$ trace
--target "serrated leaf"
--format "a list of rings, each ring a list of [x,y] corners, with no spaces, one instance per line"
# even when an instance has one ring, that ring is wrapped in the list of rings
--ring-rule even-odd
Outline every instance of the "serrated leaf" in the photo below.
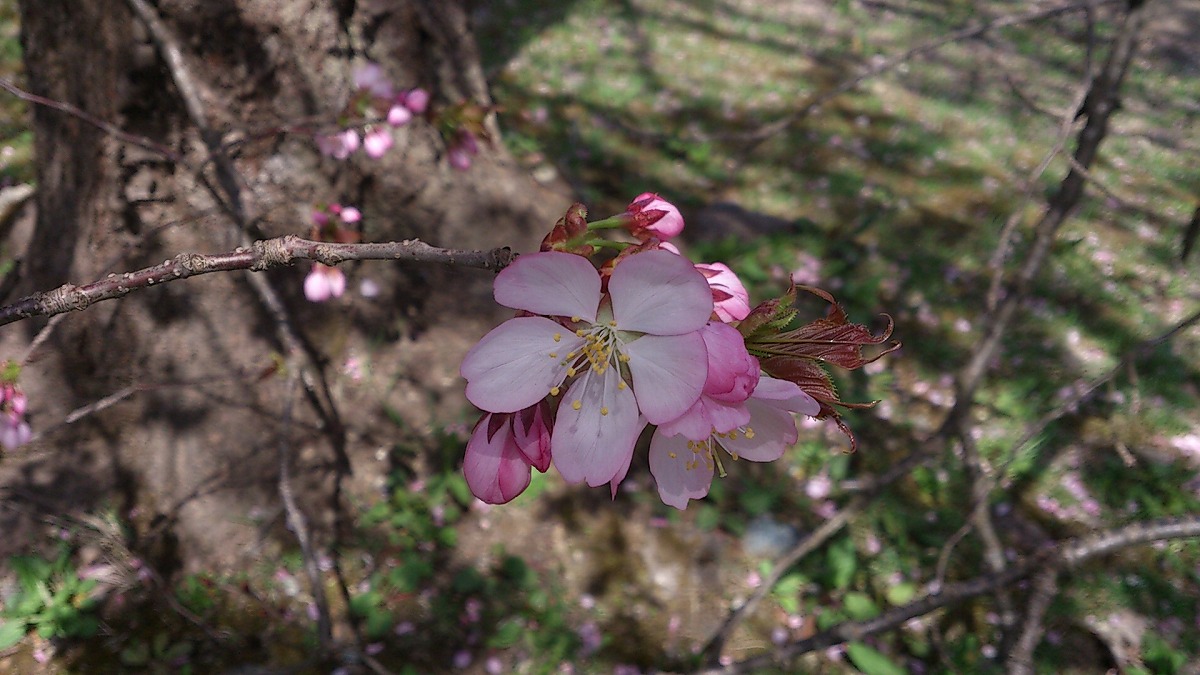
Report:
[[[846,652],[851,662],[862,672],[866,675],[906,675],[907,671],[893,662],[889,657],[865,644],[857,642],[847,643]]]

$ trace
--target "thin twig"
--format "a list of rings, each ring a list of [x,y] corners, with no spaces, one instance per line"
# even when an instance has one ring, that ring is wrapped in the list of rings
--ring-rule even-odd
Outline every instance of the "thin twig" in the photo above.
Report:
[[[130,133],[109,122],[99,118],[68,103],[40,96],[24,90],[8,79],[0,77],[0,87],[21,100],[65,113],[97,128],[119,140],[145,149],[175,162],[183,161],[181,156],[173,150],[146,137]]]
[[[291,483],[291,447],[288,439],[296,386],[299,380],[294,372],[289,379],[286,398],[282,414],[281,430],[278,451],[279,475],[278,489],[286,514],[287,526],[294,534],[300,547],[304,566],[317,612],[317,632],[322,647],[328,650],[332,647],[332,622],[321,571],[312,543],[307,521],[295,499]]]
[[[922,43],[899,54],[878,61],[832,88],[811,97],[789,115],[759,128],[736,139],[746,143],[741,154],[748,156],[757,146],[793,125],[811,112],[845,93],[855,89],[868,80],[893,70],[916,58],[936,51],[950,44],[978,37],[992,31],[1025,23],[1033,22],[1106,4],[1116,4],[1117,0],[1102,1],[1086,0],[1082,2],[1071,2],[1060,5],[1002,17],[962,28]]]
[[[123,297],[133,291],[202,274],[240,270],[259,272],[292,264],[298,260],[310,260],[331,266],[352,260],[398,260],[439,263],[498,271],[509,265],[515,256],[509,248],[480,251],[438,248],[417,240],[377,243],[334,243],[306,240],[294,235],[253,242],[250,247],[216,254],[183,253],[158,265],[120,274],[113,273],[104,278],[82,286],[66,284],[50,291],[36,293],[0,308],[0,326],[35,316],[52,316],[71,311],[80,311],[100,301]]]
[[[1033,653],[1044,631],[1044,619],[1047,609],[1057,593],[1059,570],[1051,568],[1044,570],[1035,577],[1032,591],[1022,625],[1021,633],[1006,661],[1006,670],[1009,675],[1034,675]]]
[[[798,542],[774,562],[768,575],[743,603],[727,615],[700,652],[703,659],[708,663],[712,664],[717,662],[725,645],[736,629],[754,610],[792,566],[817,549],[847,525],[851,518],[857,515],[869,499],[861,496],[852,501],[808,536]]]
[[[942,586],[939,591],[865,621],[849,621],[841,623],[808,638],[789,643],[770,653],[731,664],[727,666],[698,671],[707,675],[729,675],[754,672],[784,663],[804,654],[849,641],[855,641],[899,627],[909,620],[990,593],[1045,570],[1069,571],[1093,559],[1109,555],[1129,547],[1150,542],[1200,537],[1200,514],[1186,518],[1158,520],[1146,523],[1136,523],[1083,538],[1068,540],[1046,548],[1017,565],[1011,566],[1001,573],[989,573],[964,581]]]

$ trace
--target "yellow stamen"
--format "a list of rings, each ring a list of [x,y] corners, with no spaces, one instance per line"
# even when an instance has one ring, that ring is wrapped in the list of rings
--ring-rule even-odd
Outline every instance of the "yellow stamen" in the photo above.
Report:
[[[572,406],[573,410],[577,411],[581,409],[582,405],[581,401],[580,400],[576,400],[572,402]]]
[[[607,416],[610,410],[606,407],[601,407],[600,412],[602,416]]]
[[[555,386],[550,389],[550,394],[553,396],[558,396],[560,392],[560,388],[557,386]]]
[[[557,342],[562,339],[562,333],[555,333],[554,336],[554,341]]]
[[[550,358],[557,358],[557,353],[555,352],[550,352],[549,355]]]
[[[627,386],[623,380],[619,381],[617,386],[619,390],[623,390],[627,388]]]

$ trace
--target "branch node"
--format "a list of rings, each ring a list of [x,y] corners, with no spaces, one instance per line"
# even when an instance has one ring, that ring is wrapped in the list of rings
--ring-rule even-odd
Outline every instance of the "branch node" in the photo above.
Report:
[[[85,309],[90,303],[88,299],[81,294],[77,293],[77,287],[72,284],[65,284],[43,294],[40,300],[43,310],[43,315],[50,316],[67,312]]]
[[[260,240],[253,242],[252,247],[254,255],[254,261],[250,267],[251,271],[260,271],[289,264],[293,258],[288,247],[294,237],[289,235],[285,237],[266,240]]]

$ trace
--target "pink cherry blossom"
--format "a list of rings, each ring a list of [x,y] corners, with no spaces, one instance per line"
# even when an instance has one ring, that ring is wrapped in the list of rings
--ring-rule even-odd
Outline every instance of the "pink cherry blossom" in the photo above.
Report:
[[[681,435],[695,441],[701,441],[718,432],[726,432],[748,423],[750,416],[745,404],[760,379],[760,366],[757,360],[747,352],[742,336],[735,328],[723,323],[710,322],[700,331],[706,346],[708,374],[701,396],[682,416],[659,425],[657,433],[668,436]]]
[[[684,221],[677,207],[653,193],[646,192],[636,197],[627,208],[627,213],[634,218],[630,227],[631,233],[643,240],[652,236],[664,240],[677,236],[684,229]]]
[[[702,277],[685,259],[664,251],[648,251],[625,258],[613,270],[606,295],[601,292],[601,276],[586,258],[558,251],[523,255],[496,277],[493,294],[500,304],[537,315],[512,318],[486,335],[467,355],[461,366],[468,399],[483,410],[496,413],[519,411],[549,396],[563,396],[552,435],[552,453],[555,466],[569,483],[584,481],[593,488],[624,476],[635,442],[646,422],[660,424],[680,416],[698,400],[707,377],[707,356],[700,330],[711,314],[712,298]]]
[[[734,272],[725,264],[718,262],[707,264],[696,264],[696,268],[703,274],[711,287],[714,303],[714,311],[723,322],[740,321],[750,313],[749,295],[743,284]]]
[[[792,412],[815,416],[820,410],[820,404],[793,383],[762,376],[746,404],[750,417],[748,423],[723,433],[713,433],[702,441],[690,440],[683,434],[669,436],[657,430],[651,442],[649,454],[650,467],[663,502],[680,510],[685,509],[690,499],[698,499],[707,496],[715,470],[724,476],[724,469],[718,450],[723,448],[732,458],[761,462],[774,461],[796,442],[798,436]]]
[[[389,127],[385,125],[370,126],[365,133],[363,140],[363,148],[365,153],[370,157],[374,159],[378,159],[385,155],[392,146],[394,141]]]
[[[32,429],[25,419],[25,415],[27,408],[27,400],[26,396],[15,383],[9,382],[0,386],[0,445],[11,450],[26,444],[32,439]],[[7,369],[11,364],[7,363],[3,364]]]
[[[319,149],[322,153],[340,160],[345,159],[359,147],[360,143],[358,132],[353,129],[347,129],[335,134],[329,135],[318,134],[315,138]]]
[[[0,413],[0,446],[12,450],[27,444],[32,438],[32,432],[31,428],[22,415],[17,414],[13,411]]]
[[[413,112],[400,103],[395,103],[389,110],[386,119],[388,123],[394,127],[399,127],[405,125],[413,119]]]
[[[362,218],[362,214],[360,210],[353,206],[346,206],[341,208],[338,214],[342,221],[347,224],[351,224],[359,222]]]
[[[550,432],[546,424],[548,408],[543,402],[516,413],[488,413],[480,420],[468,442],[464,462],[464,474],[472,493],[480,500],[490,504],[501,504],[512,500],[527,488],[531,479],[531,467],[545,473],[551,462]]]
[[[344,293],[346,282],[344,275],[340,269],[315,262],[304,282],[304,295],[310,302],[322,302],[339,297]]]
[[[420,115],[427,109],[430,98],[428,91],[419,87],[410,90],[404,93],[399,97],[401,104],[415,115]]]
[[[382,67],[376,63],[367,63],[356,68],[353,74],[353,78],[356,89],[367,91],[373,96],[377,98],[387,99],[393,96],[393,88]]]

